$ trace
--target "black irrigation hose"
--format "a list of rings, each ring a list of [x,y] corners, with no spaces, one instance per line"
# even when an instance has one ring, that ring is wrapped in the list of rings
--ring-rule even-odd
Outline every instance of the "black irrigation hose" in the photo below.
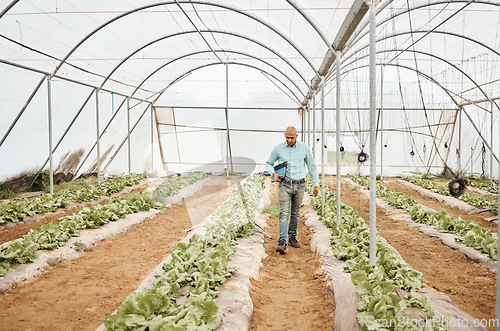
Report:
[[[358,163],[363,163],[367,161],[369,157],[368,154],[362,151],[358,154]]]
[[[467,187],[467,180],[463,178],[455,178],[448,183],[449,190],[451,195],[454,197],[458,197],[464,193]]]

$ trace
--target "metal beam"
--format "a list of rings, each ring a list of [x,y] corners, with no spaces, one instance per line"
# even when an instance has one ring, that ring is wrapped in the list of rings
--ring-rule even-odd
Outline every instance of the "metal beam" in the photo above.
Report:
[[[304,106],[308,105],[312,97],[317,90],[319,85],[321,84],[322,78],[326,76],[334,62],[336,57],[334,51],[342,50],[358,25],[368,10],[368,7],[364,0],[355,0],[344,20],[331,46],[327,51],[321,64],[320,67],[315,76],[311,81],[311,85],[302,104]]]
[[[232,11],[245,16],[257,22],[266,27],[278,35],[284,40],[288,42],[296,50],[315,72],[318,72],[311,61],[305,56],[303,51],[289,38],[279,31],[272,25],[264,21],[257,17],[252,15],[245,11],[221,4],[192,0],[177,0],[175,1],[164,1],[139,7],[114,17],[93,30],[77,43],[65,56],[57,66],[52,75],[56,74],[62,66],[69,58],[85,41],[108,25],[130,14],[154,7],[170,5],[177,5],[181,3],[191,4],[198,4],[226,9],[227,10]]]
[[[234,37],[241,38],[258,45],[268,50],[277,56],[295,71],[306,85],[309,86],[308,82],[295,66],[291,64],[285,56],[281,55],[278,51],[271,47],[264,44],[260,41],[247,36],[232,32],[217,30],[200,30],[198,31],[192,30],[190,31],[184,31],[164,36],[156,39],[141,46],[122,59],[122,61],[114,67],[102,82],[101,86],[102,88],[105,84],[119,67],[134,55],[151,45],[156,43],[173,37],[196,33],[200,32],[205,33],[228,35]],[[206,52],[220,52],[240,54],[251,57],[269,65],[267,61],[252,55],[248,53],[240,52],[233,50],[211,50]],[[188,55],[183,55],[167,63],[174,63],[178,59]],[[189,55],[205,53],[205,51],[196,51],[198,52],[189,53]],[[290,79],[289,77],[282,73],[286,77]],[[276,69],[273,65],[272,67]]]

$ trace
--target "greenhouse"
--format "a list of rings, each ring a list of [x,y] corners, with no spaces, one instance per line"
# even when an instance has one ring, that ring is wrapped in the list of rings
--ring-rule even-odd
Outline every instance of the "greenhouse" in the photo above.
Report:
[[[2,0],[0,6],[0,272],[0,318],[6,329],[143,330],[380,330],[500,330],[500,286],[497,275],[500,156],[500,0],[345,0],[341,1],[297,0],[52,1]],[[304,198],[299,205],[297,230],[294,234],[279,184],[272,181],[273,154],[278,144],[310,150],[304,177],[291,161],[283,181],[301,185]],[[283,234],[302,243],[285,242],[284,251],[279,251]]]

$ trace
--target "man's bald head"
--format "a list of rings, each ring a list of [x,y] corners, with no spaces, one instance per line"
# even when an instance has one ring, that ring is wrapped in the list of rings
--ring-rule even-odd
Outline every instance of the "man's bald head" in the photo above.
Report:
[[[284,134],[285,136],[286,141],[289,146],[294,146],[296,142],[297,136],[298,136],[296,128],[292,126],[288,126],[290,127],[287,127]]]
[[[288,126],[285,131],[285,135],[288,134],[292,135],[296,135],[297,133],[297,131],[295,127],[293,126]]]

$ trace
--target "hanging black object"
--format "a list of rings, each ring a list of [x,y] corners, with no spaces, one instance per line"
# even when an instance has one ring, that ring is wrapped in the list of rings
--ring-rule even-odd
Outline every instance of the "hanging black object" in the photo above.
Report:
[[[411,151],[410,152],[411,157],[412,156],[416,155],[415,154],[413,150]]]
[[[327,147],[327,145],[324,145],[325,150]]]
[[[444,144],[444,148],[448,148],[448,145],[446,141]]]
[[[358,155],[358,163],[363,163],[367,161],[369,157],[368,154],[362,151]]]
[[[363,148],[366,146],[363,144],[362,147]]]
[[[387,144],[384,144],[384,147],[387,147]]]
[[[482,172],[481,177],[484,177],[485,175],[485,164],[486,154],[486,150],[484,142],[483,142],[481,150],[481,154],[482,158],[481,166]]]
[[[423,148],[423,153],[426,153],[426,146],[424,143]]]
[[[458,197],[464,193],[467,187],[467,180],[463,178],[456,178],[452,180],[448,183],[448,185],[450,194],[455,197]]]
[[[318,138],[316,139],[317,143],[320,139]]]
[[[344,152],[344,148],[342,145],[340,148],[340,152]]]

